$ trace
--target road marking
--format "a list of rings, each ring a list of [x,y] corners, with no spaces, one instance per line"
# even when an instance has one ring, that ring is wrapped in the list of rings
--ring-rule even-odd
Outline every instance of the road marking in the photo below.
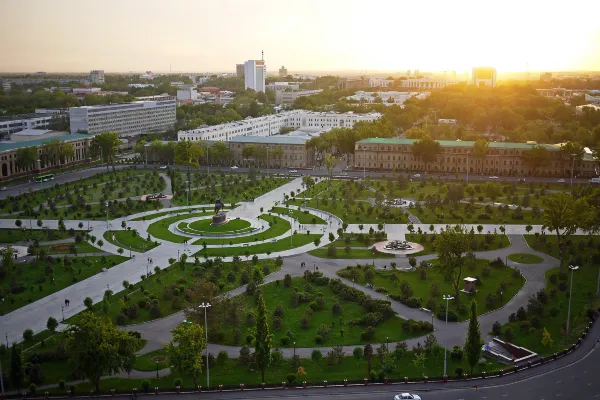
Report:
[[[557,381],[554,383],[559,384],[563,381],[561,380]]]

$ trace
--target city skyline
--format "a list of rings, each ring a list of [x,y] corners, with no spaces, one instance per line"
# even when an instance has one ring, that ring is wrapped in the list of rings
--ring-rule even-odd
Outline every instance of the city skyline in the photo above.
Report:
[[[358,1],[345,2],[308,0],[300,4],[289,1],[265,0],[258,9],[253,3],[231,0],[205,4],[189,0],[176,1],[165,6],[160,2],[132,0],[127,2],[108,0],[98,6],[71,0],[44,2],[38,0],[0,1],[0,13],[11,16],[0,27],[0,47],[4,56],[0,66],[1,72],[62,72],[101,69],[107,72],[146,71],[235,71],[235,65],[249,59],[260,59],[261,50],[265,51],[265,62],[271,75],[283,64],[291,71],[404,71],[408,69],[426,71],[469,71],[474,66],[492,65],[500,72],[600,70],[600,30],[593,18],[600,9],[600,3],[582,0],[574,0],[565,8],[550,7],[542,1],[519,2],[511,0],[493,9],[479,5],[476,1],[466,0],[451,3],[431,0],[414,7],[406,4],[376,0],[366,5]]]

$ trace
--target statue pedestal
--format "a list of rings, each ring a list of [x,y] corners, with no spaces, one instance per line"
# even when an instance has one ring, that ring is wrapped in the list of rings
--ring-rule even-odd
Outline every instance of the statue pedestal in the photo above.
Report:
[[[211,225],[215,226],[222,225],[226,223],[227,223],[227,214],[224,212],[220,212],[218,213],[212,217],[212,221]]]

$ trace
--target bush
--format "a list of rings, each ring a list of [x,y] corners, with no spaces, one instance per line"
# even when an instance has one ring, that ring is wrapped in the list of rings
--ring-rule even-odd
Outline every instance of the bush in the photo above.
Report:
[[[464,355],[464,351],[462,347],[457,345],[453,346],[453,347],[450,355],[452,359],[457,360],[462,360],[462,359]]]
[[[126,316],[123,314],[121,313],[117,315],[116,320],[117,325],[123,326],[125,324],[126,320]]]
[[[519,325],[519,330],[520,328],[521,332],[529,332],[530,328],[532,328],[532,324],[528,321],[522,321]]]
[[[524,308],[522,307],[520,307],[517,312],[516,316],[517,320],[521,321],[525,321],[527,318],[527,314]]]
[[[405,304],[409,307],[414,308],[420,308],[422,304],[421,299],[419,299],[421,298],[411,297],[407,299]]]
[[[292,384],[296,379],[296,375],[292,373],[290,373],[286,375],[286,378],[289,384]]]
[[[449,309],[447,315],[447,320],[450,322],[456,322],[458,321],[458,317],[457,313],[453,310]],[[444,304],[443,310],[440,310],[437,314],[438,319],[445,321],[446,319],[446,311],[445,313],[446,308]]]
[[[31,383],[29,386],[29,392],[31,395],[35,395],[36,394],[36,390],[37,388],[35,384],[36,383]]]
[[[459,367],[456,367],[455,371],[455,375],[458,377],[462,377],[463,372],[463,368]]]
[[[369,374],[370,381],[373,382],[377,382],[377,378],[378,379],[376,372],[375,374],[375,371],[371,371]]]
[[[538,329],[542,327],[542,324],[540,319],[539,316],[534,316],[531,320],[531,324],[534,328]]]
[[[318,344],[323,344],[323,338],[322,336],[317,334],[315,337],[315,343]]]
[[[280,338],[280,342],[282,346],[287,346],[289,344],[290,340],[291,339],[287,336],[283,336]]]
[[[554,317],[555,317],[559,314],[560,310],[556,307],[554,306],[552,307],[551,307],[549,311],[551,316]]]
[[[33,340],[33,338],[34,334],[32,329],[25,329],[23,333],[23,338],[25,341],[29,341]]]
[[[509,316],[509,322],[516,322],[517,318],[515,313],[511,313]]]
[[[552,274],[549,279],[551,284],[556,284],[558,279],[558,278],[557,274]]]
[[[501,324],[497,321],[493,323],[492,329],[492,333],[493,331],[494,335],[499,336],[501,333]]]
[[[182,383],[182,380],[180,378],[176,378],[174,382],[175,386],[178,387],[178,386],[180,387]]]
[[[510,342],[512,342],[513,338],[512,328],[507,328],[504,333],[504,335],[505,341]]]
[[[145,393],[148,393],[150,386],[150,381],[146,379],[141,382],[142,387]]]
[[[338,316],[341,315],[342,311],[341,307],[339,303],[334,303],[332,307],[332,313],[334,316]]]

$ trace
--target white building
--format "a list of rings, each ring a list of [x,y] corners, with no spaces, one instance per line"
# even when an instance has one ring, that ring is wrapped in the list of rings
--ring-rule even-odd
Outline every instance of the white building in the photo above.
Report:
[[[394,80],[389,80],[381,78],[370,77],[369,80],[369,86],[372,87],[387,87],[391,86],[394,82]]]
[[[198,94],[196,86],[192,85],[186,85],[177,90],[177,100],[180,101],[192,100],[193,101],[198,99]]]
[[[7,140],[10,135],[24,130],[35,129],[47,129],[48,127],[55,117],[53,114],[31,114],[12,116],[0,117],[0,139]]]
[[[157,100],[145,101],[139,101],[121,104],[75,107],[69,109],[71,133],[86,132],[90,134],[96,134],[108,131],[116,132],[121,136],[131,136],[153,132],[162,132],[172,128],[176,121],[176,101],[174,97],[166,96],[153,97]]]
[[[102,70],[92,70],[90,73],[90,82],[93,84],[104,84],[105,82],[104,71]]]
[[[101,90],[101,88],[97,87],[82,87],[78,88],[73,88],[71,92],[75,95],[79,95],[98,94]]]
[[[201,141],[199,140],[228,141],[235,136],[270,136],[278,134],[283,127],[291,127],[304,130],[329,130],[338,127],[352,128],[356,122],[363,121],[371,122],[381,117],[379,113],[362,114],[326,112],[315,112],[303,110],[292,110],[256,118],[248,118],[244,120],[214,126],[210,126],[187,131],[178,131],[178,141],[186,140]]]
[[[321,89],[315,89],[311,90],[275,90],[275,104],[279,105],[282,104],[292,104],[297,98],[301,97],[305,97],[320,93],[324,90]]]
[[[154,84],[142,83],[132,83],[127,85],[128,87],[137,88],[143,88],[152,87],[156,86]]]
[[[600,91],[597,90],[593,90],[588,93],[585,94],[585,101],[589,104],[600,104]]]
[[[297,74],[292,76],[294,77],[292,78],[296,79],[309,80],[313,81],[317,79],[318,77],[319,76],[311,75],[299,75]]]
[[[266,85],[266,88],[274,91],[279,90],[287,90],[285,89],[297,90],[301,87],[299,82],[275,82],[270,84]]]
[[[265,81],[267,72],[266,67],[264,60],[249,60],[244,63],[245,85],[245,89],[252,89],[258,92],[265,92]]]
[[[474,67],[472,70],[472,78],[471,83],[476,86],[481,87],[496,87],[496,69],[492,67]]]
[[[442,88],[446,86],[455,84],[460,81],[449,79],[440,79],[429,77],[424,77],[422,78],[416,78],[406,79],[401,81],[401,87],[422,90],[428,90]]]
[[[576,106],[576,114],[581,114],[587,109],[591,110],[600,111],[600,107],[599,105],[591,104],[588,104],[584,105]]]
[[[11,82],[7,81],[3,81],[5,82],[2,82],[2,87],[5,92],[10,92],[11,88]]]
[[[412,97],[416,97],[420,99],[427,97],[428,93],[410,92],[387,91],[383,92],[373,92],[357,91],[354,95],[345,97],[350,100],[355,100],[361,102],[372,103],[376,103],[380,98],[384,105],[390,105],[394,104],[402,106],[406,100]]]

